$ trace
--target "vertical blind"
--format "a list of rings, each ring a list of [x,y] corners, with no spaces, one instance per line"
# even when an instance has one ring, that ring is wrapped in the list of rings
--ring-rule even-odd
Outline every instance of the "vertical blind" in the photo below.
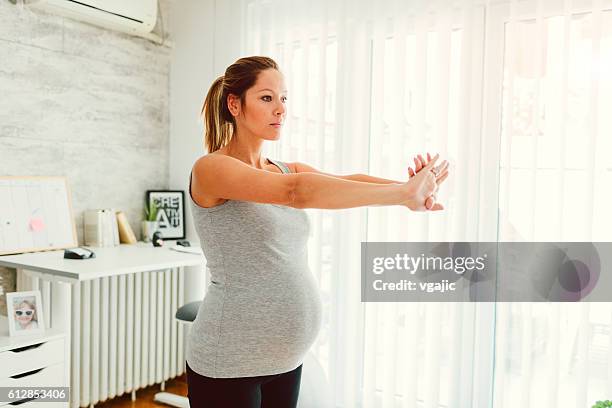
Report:
[[[310,267],[319,282],[325,308],[323,328],[312,350],[325,368],[336,407],[507,407],[511,406],[584,407],[612,394],[611,311],[608,304],[360,303],[360,242],[367,241],[533,241],[610,240],[612,168],[612,119],[604,110],[612,101],[612,3],[606,0],[412,1],[350,1],[240,0],[243,13],[242,55],[269,55],[280,64],[288,85],[288,118],[280,141],[264,145],[265,154],[287,161],[302,161],[331,174],[365,173],[406,182],[413,155],[433,151],[450,160],[452,174],[439,191],[446,210],[439,213],[413,213],[402,207],[372,207],[332,211],[307,209],[312,225],[309,243]]]

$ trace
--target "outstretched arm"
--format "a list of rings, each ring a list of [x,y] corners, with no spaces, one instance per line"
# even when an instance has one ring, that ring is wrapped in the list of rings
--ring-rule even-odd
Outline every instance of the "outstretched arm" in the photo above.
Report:
[[[309,172],[321,174],[346,180],[380,184],[402,184],[402,181],[387,179],[364,174],[336,175],[323,172],[307,164],[299,162],[289,163],[288,164],[295,173],[305,172]],[[416,172],[409,166],[408,171],[410,177],[414,177],[431,159],[431,155],[427,154],[428,159],[426,163],[420,154],[414,158]],[[448,162],[445,160],[437,167],[438,171],[438,175],[435,182],[439,185],[448,177]]]
[[[424,204],[436,187],[435,178],[430,170],[434,167],[437,156],[414,177],[410,178],[406,183],[385,185],[373,183],[351,181],[312,172],[281,174],[254,168],[231,156],[209,154],[197,160],[192,171],[192,182],[198,187],[191,193],[202,196],[230,200],[282,205],[298,208],[310,208],[339,209],[373,205],[403,205],[414,211],[423,211],[427,209]]]
[[[402,182],[363,174],[340,175],[336,175],[322,172],[307,164],[299,162],[288,163],[294,173],[314,173],[336,178],[345,180],[382,185],[397,184],[402,184]],[[425,209],[436,210],[440,210],[445,207],[439,203],[435,203],[436,199],[435,194],[440,185],[448,176],[448,172],[449,163],[445,159],[439,166],[435,167],[434,171],[436,175],[435,179],[437,186],[433,196],[427,198],[425,205]],[[408,171],[410,178],[415,177],[432,159],[431,155],[427,152],[427,161],[419,154],[414,157],[415,168],[408,167]]]
[[[406,183],[380,184],[350,180],[318,172],[308,171],[296,172],[293,176],[298,176],[295,191],[295,208],[325,208],[329,209],[350,208],[368,205],[404,205],[413,210],[439,210],[444,207],[438,206],[426,207],[425,202],[437,187],[432,170],[438,157],[437,154],[418,174]]]
[[[297,173],[305,172],[309,172],[321,174],[332,177],[353,181],[365,182],[379,184],[402,184],[403,182],[399,181],[381,178],[372,176],[365,174],[337,175],[327,173],[320,171],[313,167],[307,164],[299,162],[287,163]]]

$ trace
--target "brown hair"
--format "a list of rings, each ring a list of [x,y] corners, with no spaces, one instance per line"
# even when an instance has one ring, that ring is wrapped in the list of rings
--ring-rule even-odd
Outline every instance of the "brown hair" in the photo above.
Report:
[[[257,56],[252,56],[239,59],[227,68],[224,75],[217,78],[211,86],[206,96],[201,113],[204,119],[205,128],[204,139],[205,148],[211,153],[226,145],[231,139],[236,129],[235,120],[228,108],[227,99],[229,94],[235,95],[240,99],[241,107],[244,107],[244,96],[247,90],[254,85],[260,72],[270,68],[279,70],[277,63],[269,57]]]

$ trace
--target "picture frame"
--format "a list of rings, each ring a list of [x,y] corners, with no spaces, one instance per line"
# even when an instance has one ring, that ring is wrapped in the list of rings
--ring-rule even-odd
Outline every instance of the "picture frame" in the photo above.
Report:
[[[32,291],[14,292],[6,293],[7,313],[7,317],[9,328],[9,336],[16,336],[29,335],[43,333],[45,329],[43,304],[40,290]]]
[[[162,239],[185,239],[185,194],[183,190],[147,190],[145,205],[150,206],[151,202],[156,202],[158,209],[157,217],[156,219],[159,223],[158,231],[162,234]]]

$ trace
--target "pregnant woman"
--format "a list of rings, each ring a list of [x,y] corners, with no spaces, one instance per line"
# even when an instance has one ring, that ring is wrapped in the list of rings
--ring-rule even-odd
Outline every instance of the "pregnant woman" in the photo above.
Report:
[[[418,211],[443,209],[434,199],[438,186],[448,175],[447,162],[434,169],[438,155],[426,161],[419,155],[406,183],[363,175],[337,176],[323,173],[303,163],[286,163],[261,156],[262,142],[279,140],[286,113],[287,94],[283,77],[276,63],[268,57],[249,57],[240,59],[226,69],[225,74],[215,80],[207,94],[202,111],[205,123],[205,142],[208,154],[198,159],[192,169],[189,186],[194,222],[211,274],[211,281],[189,335],[187,353],[188,396],[192,408],[229,408],[296,407],[303,359],[317,336],[321,323],[321,303],[317,283],[308,267],[307,246],[310,224],[304,208],[339,209],[373,205],[400,205]]]

